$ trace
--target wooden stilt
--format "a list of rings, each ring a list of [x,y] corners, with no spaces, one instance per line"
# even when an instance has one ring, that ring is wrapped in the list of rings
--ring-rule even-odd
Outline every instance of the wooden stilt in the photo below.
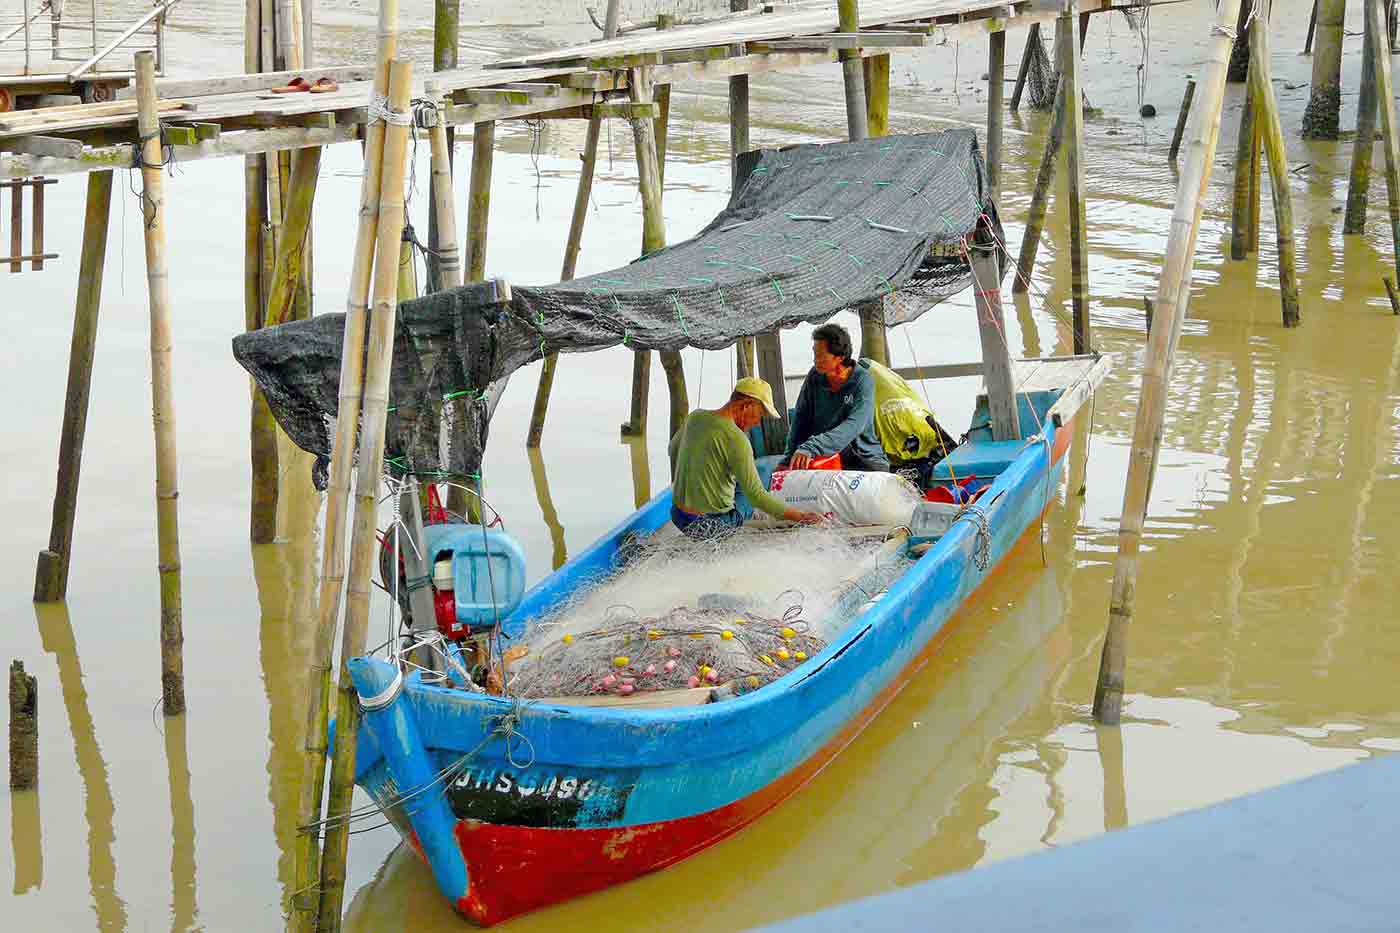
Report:
[[[984,380],[986,384],[993,440],[1015,440],[1021,438],[1010,350],[1007,342],[1000,288],[1001,267],[997,253],[999,246],[985,228],[979,228],[971,254],[974,296],[982,354]]]
[[[566,244],[560,281],[569,281],[574,277],[591,195],[601,131],[602,115],[595,109],[590,114],[581,161],[579,178],[568,237]],[[527,449],[537,449],[540,444],[558,360],[558,353],[547,353],[543,362],[526,443]],[[616,24],[619,0],[610,0],[606,22]],[[604,39],[614,37],[605,33]]]
[[[650,351],[643,350],[634,352],[632,386],[628,421],[622,424],[620,431],[623,438],[645,436],[648,418],[651,357]]]
[[[653,91],[653,98],[657,106],[657,116],[654,122],[654,131],[657,154],[658,187],[664,202],[664,187],[669,130],[669,120],[671,93],[671,84],[657,84]],[[675,14],[658,12],[656,19],[656,30],[661,31],[673,28],[675,23]]]
[[[178,522],[178,486],[173,374],[173,336],[165,246],[165,207],[163,166],[153,53],[144,50],[135,55],[139,134],[142,158],[142,209],[150,309],[153,409],[156,449],[156,485],[161,614],[162,697],[165,716],[177,715],[185,710],[182,646],[181,574]]]
[[[1319,0],[1313,0],[1304,46],[1302,54],[1306,56],[1312,54],[1312,47],[1317,23],[1318,7]]]
[[[9,700],[9,786],[12,791],[31,790],[37,786],[38,774],[38,694],[36,677],[26,674],[23,661],[13,660],[9,670],[8,692]]]
[[[441,71],[457,68],[459,60],[459,46],[460,0],[434,0],[433,71]],[[440,264],[444,244],[451,241],[454,254],[457,249],[455,239],[448,241],[440,234],[438,213],[434,211],[429,213],[428,241],[429,251],[426,257],[427,275],[427,290],[432,293],[445,287],[441,280]],[[435,172],[430,179],[429,198],[432,203],[437,203],[436,191],[441,182]],[[449,174],[452,161],[452,128],[446,128]],[[437,100],[437,95],[432,93],[431,98]]]
[[[54,602],[66,598],[82,458],[90,395],[93,363],[109,225],[112,184],[112,171],[89,173],[87,183],[87,199],[65,402],[49,547],[39,553],[34,593],[34,602]]]
[[[1263,117],[1257,104],[1251,141],[1248,225],[1248,251],[1257,255],[1259,248],[1263,154],[1261,149],[1262,133],[1261,126]]]
[[[1370,38],[1371,25],[1370,16],[1365,16],[1363,52],[1357,114],[1356,135],[1353,146],[1343,230],[1344,234],[1359,234],[1364,231],[1368,201],[1370,177],[1376,131],[1377,109],[1374,52],[1375,45]]]
[[[737,183],[739,154],[751,150],[750,131],[750,91],[748,75],[738,75],[728,78],[729,98],[731,175],[732,189]],[[735,344],[737,378],[754,375],[755,370],[754,360],[755,348],[754,337],[741,337]],[[749,9],[749,0],[730,0],[730,11],[740,12]]]
[[[1177,159],[1196,87],[1196,81],[1188,79],[1169,151],[1168,156],[1169,161],[1174,163]]]
[[[403,193],[408,127],[392,122],[384,134],[382,177],[374,268],[373,306],[363,392],[360,451],[356,481],[355,502],[338,691],[336,739],[327,807],[328,824],[321,874],[320,929],[338,930],[342,914],[349,827],[344,819],[350,809],[359,718],[359,700],[345,662],[365,653],[372,571],[377,548],[376,515],[385,440],[385,426],[396,314],[397,267],[404,213]],[[394,59],[389,66],[389,106],[392,111],[408,114],[412,63]]]
[[[1065,138],[1068,113],[1067,101],[1072,100],[1066,94],[1063,69],[1057,85],[1052,120],[1037,175],[1017,263],[1017,272],[1012,285],[1012,293],[1024,293],[1028,289],[1044,225],[1059,154]],[[1057,20],[1057,58],[1063,45],[1059,40],[1059,32],[1063,30],[1062,20]]]
[[[296,883],[289,928],[306,933],[316,929],[319,914],[321,866],[320,835],[325,778],[332,663],[345,579],[345,526],[362,392],[365,335],[368,322],[368,301],[379,222],[385,123],[375,120],[365,130],[365,159],[355,244],[348,287],[336,429],[329,472],[323,538],[322,567],[312,664],[308,671],[308,699],[303,776],[297,825],[303,828],[298,837]],[[380,0],[378,25],[379,47],[373,94],[378,97],[389,94],[389,61],[397,52],[398,0]],[[327,920],[338,925],[338,916]]]
[[[1341,63],[1343,49],[1346,0],[1319,0],[1317,16],[1317,45],[1312,64],[1309,99],[1302,118],[1302,139],[1337,139],[1339,134]]]
[[[989,33],[988,82],[986,147],[986,161],[988,180],[993,203],[999,203],[1004,121],[1004,83],[1006,36],[1005,30]]]
[[[778,419],[763,418],[763,429],[766,454],[784,454],[789,428],[789,404],[787,400],[780,335],[776,330],[755,337],[758,375],[769,384],[773,394],[774,404],[780,415]]]
[[[1287,327],[1299,326],[1300,320],[1299,294],[1293,226],[1293,217],[1285,143],[1271,76],[1272,67],[1268,14],[1271,0],[1256,0],[1256,23],[1250,28],[1251,60],[1249,81],[1256,107],[1255,129],[1262,136],[1269,166],[1276,228],[1283,325]]]
[[[1009,107],[1013,112],[1018,110],[1029,74],[1029,69],[1034,58],[1035,44],[1040,43],[1040,23],[1033,23],[1028,29],[1022,56],[1012,96]]]
[[[1191,124],[1186,163],[1179,183],[1156,304],[1158,318],[1151,329],[1120,526],[1119,544],[1108,624],[1092,711],[1096,719],[1111,725],[1120,722],[1125,680],[1127,627],[1133,616],[1139,553],[1151,479],[1151,471],[1160,442],[1171,363],[1185,313],[1201,211],[1218,140],[1221,101],[1234,23],[1239,10],[1239,0],[1220,0],[1201,75],[1202,101]]]
[[[661,201],[661,185],[655,137],[651,121],[644,119],[632,120],[643,212],[643,255],[665,248],[665,232]],[[677,351],[661,351],[660,355],[670,393],[670,433],[678,430],[689,411],[688,399],[680,356]],[[641,429],[624,433],[645,434],[646,388],[649,382],[649,356],[643,350],[638,356],[634,371],[632,419],[629,426]],[[652,99],[651,75],[648,68],[633,68],[629,76],[629,95],[632,103],[649,103]]]
[[[464,251],[465,263],[465,282],[484,281],[495,134],[495,121],[473,124],[472,160],[470,177],[466,239]]]
[[[1254,95],[1247,87],[1242,108],[1234,164],[1234,192],[1233,196],[1230,250],[1231,258],[1238,261],[1247,258],[1249,239],[1249,216],[1250,186],[1252,178],[1251,152],[1254,136]]]
[[[275,326],[290,318],[296,293],[302,281],[304,252],[303,248],[310,230],[321,157],[321,147],[297,149],[292,158],[292,173],[287,192],[287,208],[283,220],[282,240],[278,248],[268,302],[263,318],[263,326]]]
[[[1400,272],[1400,140],[1397,136],[1396,112],[1394,104],[1390,57],[1386,48],[1382,44],[1385,33],[1385,18],[1379,0],[1368,0],[1367,13],[1371,23],[1371,38],[1374,76],[1385,159],[1388,207],[1397,272]]]
[[[455,208],[453,174],[449,131],[444,114],[448,101],[440,96],[440,89],[434,81],[425,82],[425,96],[439,103],[439,118],[429,130],[433,210],[431,214],[440,237],[436,260],[440,288],[455,288],[463,285],[463,269],[457,244],[458,238]],[[439,6],[456,6],[455,0],[451,4],[439,0]]]
[[[1068,178],[1071,280],[1073,316],[1073,347],[1076,355],[1091,352],[1086,204],[1086,188],[1083,160],[1083,128],[1081,94],[1081,44],[1075,38],[1076,21],[1072,11],[1061,16],[1057,22],[1057,42],[1061,47],[1061,56],[1064,63],[1061,80],[1067,104],[1065,112],[1066,167]]]
[[[889,131],[890,75],[890,55],[873,55],[862,60],[863,79],[866,99],[867,131],[870,137],[886,136]]]

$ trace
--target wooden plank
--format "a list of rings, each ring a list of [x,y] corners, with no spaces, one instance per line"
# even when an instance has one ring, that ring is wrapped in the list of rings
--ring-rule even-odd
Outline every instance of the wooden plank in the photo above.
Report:
[[[328,77],[340,84],[371,81],[374,76],[374,67],[359,65],[340,65],[334,66],[213,77],[200,79],[172,78],[157,81],[158,91],[163,99],[202,97],[262,91],[287,85],[293,78],[304,77],[311,83],[321,77]],[[133,92],[125,91],[119,94],[120,99],[129,98]]]
[[[46,136],[24,136],[0,141],[0,150],[43,156],[71,159],[77,158],[81,154],[84,147],[80,141]]]
[[[771,40],[751,44],[750,47],[758,51],[809,48],[851,49],[866,48],[921,47],[928,43],[928,35],[917,33],[893,31],[885,32],[833,33],[802,38]]]
[[[529,105],[535,96],[525,91],[511,90],[504,88],[468,88],[454,94],[454,99],[461,100],[468,104],[485,105]],[[558,89],[556,85],[556,97]]]
[[[163,141],[172,145],[195,145],[198,141],[198,135],[193,127],[173,125],[162,126]]]
[[[1104,380],[1111,367],[1111,359],[1106,356],[1099,356],[1078,379],[1066,387],[1061,395],[1047,412],[1047,418],[1057,429],[1069,422],[1083,405],[1093,394]]]

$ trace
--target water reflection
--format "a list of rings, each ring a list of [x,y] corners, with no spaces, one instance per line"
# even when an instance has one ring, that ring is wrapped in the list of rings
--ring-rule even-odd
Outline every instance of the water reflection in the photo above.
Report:
[[[43,650],[54,656],[66,714],[73,740],[77,765],[84,789],[84,810],[88,831],[88,871],[90,891],[98,928],[104,930],[124,930],[127,925],[127,907],[116,891],[116,863],[113,855],[115,807],[106,765],[95,731],[72,625],[66,602],[34,604]]]
[[[567,561],[567,549],[564,530],[553,502],[543,455],[539,448],[526,448],[529,461],[536,495],[543,520],[549,529],[552,545],[552,568],[556,570]]]
[[[164,742],[168,770],[172,835],[170,866],[172,894],[171,911],[173,932],[197,929],[198,910],[196,889],[195,824],[186,738],[187,719],[184,715],[164,719]]]
[[[623,436],[622,445],[627,448],[631,465],[634,496],[634,508],[639,508],[652,498],[651,483],[651,475],[648,449],[645,437],[629,437]]]
[[[10,790],[12,851],[14,862],[13,894],[20,895],[42,886],[43,876],[43,846],[39,791],[37,789],[24,791]]]

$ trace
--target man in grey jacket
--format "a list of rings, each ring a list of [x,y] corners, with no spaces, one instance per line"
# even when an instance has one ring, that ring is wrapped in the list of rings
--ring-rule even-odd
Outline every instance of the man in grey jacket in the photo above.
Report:
[[[812,335],[814,364],[799,392],[784,459],[790,469],[807,469],[812,460],[840,453],[842,469],[889,472],[889,463],[874,427],[876,393],[874,380],[864,361],[854,359],[851,337],[842,325],[829,323],[817,328]]]

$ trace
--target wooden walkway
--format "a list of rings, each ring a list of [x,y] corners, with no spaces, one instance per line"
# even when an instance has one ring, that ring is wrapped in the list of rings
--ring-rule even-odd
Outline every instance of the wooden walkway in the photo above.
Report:
[[[626,109],[626,68],[647,65],[657,85],[802,69],[836,61],[838,50],[855,47],[865,56],[887,55],[1055,20],[1069,5],[1063,0],[1025,0],[995,4],[984,0],[872,0],[861,5],[861,34],[837,33],[835,3],[778,8],[770,12],[732,14],[716,21],[668,30],[635,32],[623,37],[492,62],[486,66],[432,73],[415,79],[414,99],[448,97],[445,113],[450,126],[502,120],[588,118],[594,106]],[[165,78],[157,82],[165,140],[178,162],[320,146],[360,139],[366,122],[372,72],[370,67],[342,66],[200,79]],[[135,100],[0,113],[0,178],[81,173],[133,166],[136,113]],[[341,88],[333,93],[277,95],[270,91],[296,75],[335,77]],[[1081,14],[1112,10],[1111,0],[1084,0],[1077,5]]]

